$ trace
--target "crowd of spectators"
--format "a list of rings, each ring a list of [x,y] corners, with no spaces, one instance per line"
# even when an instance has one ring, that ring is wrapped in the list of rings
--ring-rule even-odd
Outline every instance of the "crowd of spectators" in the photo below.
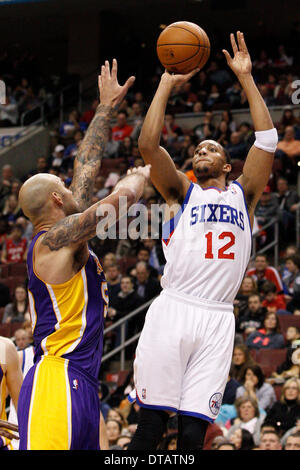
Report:
[[[254,63],[254,76],[267,105],[286,105],[280,121],[275,123],[279,134],[279,142],[275,157],[276,166],[256,209],[257,248],[263,248],[274,236],[273,228],[261,228],[273,217],[278,217],[280,232],[280,266],[272,266],[273,259],[259,253],[249,267],[234,303],[236,334],[232,364],[219,417],[215,423],[209,425],[204,448],[224,450],[300,448],[300,396],[299,367],[294,354],[300,346],[300,324],[282,330],[280,319],[286,317],[300,318],[300,255],[295,234],[296,212],[300,201],[296,186],[297,166],[300,155],[300,118],[291,107],[292,82],[296,77],[292,70],[293,59],[280,46],[277,59],[271,60],[263,50]],[[98,100],[94,100],[89,109],[81,115],[76,109],[70,111],[65,121],[51,133],[51,152],[40,156],[34,169],[17,179],[13,165],[3,165],[0,181],[0,244],[1,248],[0,283],[0,321],[5,325],[26,326],[13,331],[16,345],[19,349],[32,342],[28,326],[29,314],[26,286],[26,269],[22,272],[33,230],[32,226],[18,206],[18,193],[23,182],[32,175],[41,172],[49,172],[62,178],[67,186],[71,184],[73,173],[73,162],[85,132],[96,111]],[[162,145],[169,151],[177,168],[184,172],[191,181],[195,181],[191,162],[197,143],[206,138],[215,139],[227,149],[232,159],[232,179],[239,176],[248,151],[254,140],[254,132],[250,120],[237,125],[230,110],[249,107],[238,82],[234,81],[218,55],[214,60],[189,83],[174,91],[169,101],[162,136]],[[159,232],[155,238],[150,233],[151,205],[164,202],[151,183],[145,189],[140,202],[145,205],[150,231],[141,239],[92,239],[90,245],[101,261],[108,282],[109,305],[105,326],[112,325],[135,309],[140,308],[139,315],[126,323],[125,338],[130,338],[142,329],[146,311],[143,304],[158,295],[161,289],[160,282],[165,263]],[[105,198],[130,167],[143,165],[137,142],[148,104],[146,95],[139,91],[133,91],[121,104],[114,117],[100,172],[95,181],[92,203]],[[132,370],[118,387],[107,379],[109,373],[107,361],[102,368],[99,384],[99,396],[106,425],[110,449],[125,450],[136,428],[139,414],[139,406],[131,395],[134,390]],[[28,107],[31,84],[21,68],[16,86],[11,88],[10,100]],[[259,350],[283,350],[285,359],[268,375],[259,362]],[[183,112],[205,113],[202,122],[193,129],[185,129],[177,124],[174,114]],[[158,448],[168,450],[176,448],[177,432],[176,415],[170,415],[167,432]],[[121,343],[121,328],[117,328],[104,337],[104,354]],[[135,346],[135,342],[126,350],[126,360],[132,364]],[[6,56],[0,57],[0,75],[4,73]],[[280,396],[274,392],[277,385],[281,387]],[[19,271],[7,270],[18,265]],[[30,61],[31,57],[24,57],[24,61]]]
[[[5,83],[6,89],[6,104],[0,104],[0,128],[4,128],[16,126],[24,123],[26,125],[40,118],[41,114],[37,107],[42,103],[45,103],[45,111],[50,112],[57,106],[55,94],[64,86],[69,85],[77,78],[62,73],[49,75],[43,72],[37,55],[19,44],[12,44],[9,48],[0,50],[0,79]],[[22,117],[26,112],[26,117]]]

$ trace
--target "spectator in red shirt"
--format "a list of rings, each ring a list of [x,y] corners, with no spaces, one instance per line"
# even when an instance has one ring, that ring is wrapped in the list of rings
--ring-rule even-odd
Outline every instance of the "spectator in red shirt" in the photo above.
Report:
[[[264,296],[264,300],[262,302],[262,306],[266,308],[268,312],[272,312],[281,314],[284,313],[288,314],[291,313],[286,310],[286,303],[285,298],[283,294],[276,294],[276,286],[272,282],[266,281],[262,287],[262,292]]]
[[[4,243],[1,256],[1,263],[5,264],[14,263],[22,263],[26,261],[27,253],[27,242],[26,238],[23,238],[23,231],[22,227],[18,225],[13,225],[10,235]]]
[[[133,130],[133,127],[127,124],[127,115],[124,111],[120,111],[117,116],[117,121],[116,125],[112,129],[112,140],[116,141],[120,141],[124,140],[125,137],[130,136]]]
[[[268,265],[267,257],[263,254],[257,254],[255,260],[255,267],[247,271],[247,276],[253,277],[257,283],[258,291],[261,292],[262,287],[263,283],[267,280],[275,284],[277,293],[281,293],[283,291],[283,287],[281,279],[279,274],[277,270],[273,267]]]
[[[98,105],[99,105],[99,102],[96,98],[92,103],[90,109],[84,112],[82,116],[80,121],[85,123],[88,125],[89,125],[93,118]]]

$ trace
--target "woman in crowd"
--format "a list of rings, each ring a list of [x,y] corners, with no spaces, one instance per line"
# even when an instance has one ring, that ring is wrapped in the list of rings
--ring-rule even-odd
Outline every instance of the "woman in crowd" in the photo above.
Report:
[[[112,419],[120,422],[122,426],[122,428],[127,428],[128,424],[128,423],[122,412],[119,409],[119,408],[114,407],[109,410],[107,415],[107,419]]]
[[[24,285],[17,285],[15,288],[12,303],[7,304],[4,310],[4,313],[2,323],[23,322],[27,320],[30,320],[29,305],[28,299],[27,290]]]
[[[109,444],[109,447],[116,445],[117,441],[121,434],[122,430],[122,426],[121,422],[114,419],[107,419],[106,422],[106,426],[107,436]]]
[[[241,397],[236,400],[235,405],[237,412],[238,417],[234,421],[233,425],[230,427],[226,437],[229,439],[231,438],[237,429],[245,429],[250,432],[253,438],[255,445],[259,445],[260,433],[260,427],[266,415],[260,414],[258,404],[256,400],[251,397]]]
[[[235,446],[236,450],[252,450],[255,446],[252,434],[246,429],[240,428],[239,428],[231,435],[230,442],[232,442]]]
[[[250,352],[247,347],[243,344],[237,344],[234,348],[233,353],[231,373],[231,377],[236,380],[240,383],[242,383],[244,373],[246,369],[255,363],[250,354]]]
[[[275,426],[279,431],[281,435],[296,425],[298,419],[300,419],[300,380],[296,378],[289,378],[284,384],[282,388],[281,395],[279,400],[275,402],[271,409],[269,410],[265,419],[265,424],[269,424]]]
[[[279,322],[278,316],[272,312],[267,312],[264,318],[263,326],[264,327],[250,334],[246,340],[246,344],[248,348],[253,349],[280,349],[285,347],[285,343],[284,338],[280,331]]]
[[[265,382],[265,378],[263,372],[261,368],[257,363],[253,365],[246,368],[242,377],[242,385],[237,389],[236,394],[236,398],[242,397],[244,398],[251,397],[257,401],[260,408],[266,410],[270,409],[275,402],[276,398],[275,392],[273,388],[269,383]]]

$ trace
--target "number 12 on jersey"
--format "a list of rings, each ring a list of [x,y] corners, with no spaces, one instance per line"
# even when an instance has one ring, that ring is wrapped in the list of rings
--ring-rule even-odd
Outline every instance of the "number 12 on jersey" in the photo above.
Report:
[[[235,243],[235,235],[231,232],[222,232],[218,237],[219,240],[225,240],[225,241],[229,240],[225,245],[218,249],[218,253],[215,253],[213,248],[214,244],[214,239],[213,232],[208,232],[205,236],[207,241],[206,248],[205,259],[226,259],[235,260],[235,253],[231,251],[229,253],[228,251]]]

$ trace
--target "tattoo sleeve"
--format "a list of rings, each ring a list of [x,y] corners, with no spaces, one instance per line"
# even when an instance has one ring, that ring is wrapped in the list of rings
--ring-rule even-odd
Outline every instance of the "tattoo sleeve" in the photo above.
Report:
[[[94,182],[100,168],[101,161],[109,135],[109,125],[112,114],[113,108],[109,106],[99,104],[94,117],[89,126],[85,136],[80,146],[74,162],[74,173],[72,183],[70,188],[78,204],[81,212],[88,208],[90,205],[93,193]]]
[[[113,208],[111,219],[107,220],[107,227],[116,223],[119,217],[119,212],[120,208],[119,201],[120,196],[126,196],[126,208],[133,204],[141,195],[144,184],[144,178],[139,178],[138,175],[131,175],[124,178],[123,183],[120,182],[121,187],[106,198],[93,205],[82,213],[74,214],[62,219],[52,226],[49,230],[43,237],[41,243],[46,246],[52,251],[57,251],[64,247],[72,245],[78,245],[88,241],[95,236],[98,222],[107,216],[108,212]]]
[[[43,237],[42,244],[47,246],[52,251],[56,251],[66,246],[84,241],[91,238],[95,235],[97,219],[95,211],[91,211],[90,213],[84,215],[77,214],[66,217],[54,225]]]

